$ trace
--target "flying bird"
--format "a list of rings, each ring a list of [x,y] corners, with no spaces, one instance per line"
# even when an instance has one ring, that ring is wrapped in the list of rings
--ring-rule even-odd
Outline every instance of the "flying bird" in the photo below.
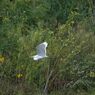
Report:
[[[47,57],[46,53],[46,49],[48,44],[47,42],[44,42],[40,44],[37,46],[37,55],[35,55],[33,56],[33,60],[37,60]]]

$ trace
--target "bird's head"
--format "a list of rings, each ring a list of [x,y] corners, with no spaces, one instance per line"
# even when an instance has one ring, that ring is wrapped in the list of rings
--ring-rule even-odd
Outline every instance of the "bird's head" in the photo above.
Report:
[[[47,48],[48,43],[47,42],[43,42],[43,43]]]

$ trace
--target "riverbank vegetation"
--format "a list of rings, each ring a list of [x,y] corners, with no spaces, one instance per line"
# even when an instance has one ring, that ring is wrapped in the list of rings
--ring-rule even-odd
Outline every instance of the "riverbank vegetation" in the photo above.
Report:
[[[95,95],[95,39],[95,0],[78,0],[80,1],[74,0],[0,0],[0,95],[56,95]],[[33,61],[32,56],[36,54],[36,46],[44,41],[48,43],[47,53],[48,57],[38,61]]]

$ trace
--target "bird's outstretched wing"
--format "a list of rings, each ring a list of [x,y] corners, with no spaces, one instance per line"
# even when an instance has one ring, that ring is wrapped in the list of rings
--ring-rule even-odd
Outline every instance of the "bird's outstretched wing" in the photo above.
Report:
[[[45,56],[46,54],[46,48],[44,44],[43,43],[37,46],[37,54],[41,56]]]
[[[37,54],[41,56],[46,56],[46,51],[47,43],[45,42],[43,43],[41,43],[41,44],[37,46]]]

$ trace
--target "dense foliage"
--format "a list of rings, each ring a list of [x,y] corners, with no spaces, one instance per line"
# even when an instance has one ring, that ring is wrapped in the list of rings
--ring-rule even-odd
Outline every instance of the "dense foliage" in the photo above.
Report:
[[[95,90],[94,92],[95,84],[95,25],[95,0],[0,0],[0,95],[46,95],[83,95],[95,95]],[[36,54],[36,46],[44,41],[48,42],[47,53],[48,57],[38,61],[33,61],[32,56]]]

